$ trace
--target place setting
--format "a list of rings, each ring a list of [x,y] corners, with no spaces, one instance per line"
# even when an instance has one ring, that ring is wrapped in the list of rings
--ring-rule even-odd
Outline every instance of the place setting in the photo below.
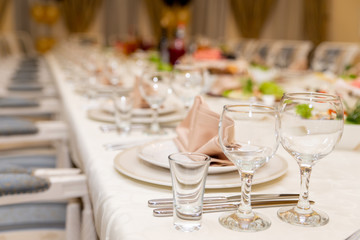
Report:
[[[134,76],[132,90],[127,93],[122,92],[120,87],[114,87],[110,98],[108,98],[101,102],[98,107],[89,109],[87,112],[87,116],[93,120],[113,124],[122,128],[120,125],[129,125],[131,120],[132,126],[137,125],[149,125],[148,134],[156,134],[161,135],[163,130],[159,125],[164,125],[168,126],[175,125],[184,118],[185,112],[179,105],[179,100],[172,93],[170,83],[172,75],[167,72],[150,71],[139,77]]]
[[[114,166],[119,172],[129,177],[149,183],[172,187],[174,198],[160,199],[150,199],[147,204],[153,209],[154,217],[167,217],[172,216],[175,229],[187,232],[195,231],[201,229],[202,213],[224,212],[219,218],[219,224],[228,229],[244,232],[256,232],[265,230],[271,226],[271,220],[266,216],[252,210],[253,208],[280,207],[277,214],[282,221],[298,226],[315,227],[327,224],[329,220],[328,214],[312,207],[315,202],[309,199],[309,180],[312,168],[320,159],[330,154],[341,137],[344,123],[343,110],[340,98],[334,95],[317,93],[285,93],[280,102],[279,108],[255,103],[231,105],[225,105],[220,116],[210,110],[201,96],[196,97],[193,105],[185,119],[179,124],[176,130],[177,135],[175,139],[157,141],[135,148],[126,150],[115,157]],[[251,186],[272,180],[281,176],[287,171],[287,161],[275,154],[280,143],[299,165],[301,175],[300,194],[288,193],[251,194]],[[205,189],[223,189],[231,187],[241,187],[241,194],[230,196],[204,196]],[[308,109],[305,114],[303,108]]]

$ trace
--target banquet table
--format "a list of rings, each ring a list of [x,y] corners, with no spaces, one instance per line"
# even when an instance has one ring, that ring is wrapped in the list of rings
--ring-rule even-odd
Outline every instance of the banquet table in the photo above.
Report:
[[[318,239],[322,238],[331,239],[344,239],[360,227],[360,152],[337,149],[323,159],[314,167],[310,183],[310,199],[315,200],[315,206],[329,214],[330,220],[327,225],[315,228],[294,226],[283,222],[277,217],[277,208],[264,208],[256,210],[270,218],[272,224],[270,228],[261,232],[251,233],[237,232],[226,229],[219,224],[218,218],[222,213],[207,213],[203,215],[202,227],[198,232],[186,233],[175,230],[172,225],[172,217],[153,217],[152,209],[147,206],[148,199],[172,197],[171,187],[158,185],[132,178],[121,173],[114,168],[114,157],[122,158],[123,151],[106,151],[102,145],[113,142],[124,142],[133,140],[150,138],[137,132],[126,137],[120,136],[115,132],[103,133],[99,127],[101,123],[88,119],[87,110],[96,103],[95,99],[90,100],[74,91],[74,84],[66,79],[64,72],[55,56],[48,54],[46,59],[56,80],[63,104],[64,116],[69,124],[71,137],[71,146],[76,157],[75,162],[86,174],[92,203],[96,230],[100,239],[121,240],[140,240],[215,239],[225,238],[229,240],[236,239]],[[298,193],[300,188],[299,168],[296,162],[283,148],[279,147],[277,154],[285,160],[288,166],[285,174],[273,180],[254,185],[252,189],[252,193]],[[239,194],[240,187],[206,189],[205,196]],[[173,131],[162,137],[166,139],[176,137]],[[125,161],[134,161],[130,158]]]

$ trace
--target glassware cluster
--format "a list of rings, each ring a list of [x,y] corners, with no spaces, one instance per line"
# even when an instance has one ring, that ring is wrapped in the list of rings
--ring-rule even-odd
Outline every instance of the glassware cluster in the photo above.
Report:
[[[256,170],[272,158],[275,153],[280,142],[283,147],[297,162],[300,168],[301,182],[300,196],[296,207],[286,207],[278,209],[278,216],[282,221],[299,226],[315,227],[325,225],[329,220],[328,215],[322,211],[312,208],[309,201],[309,183],[312,167],[321,159],[332,152],[342,135],[344,122],[344,113],[340,97],[328,94],[307,92],[309,93],[286,93],[282,98],[277,109],[269,106],[253,104],[233,105],[225,105],[219,122],[219,143],[224,153],[237,167],[241,177],[242,187],[241,199],[238,210],[234,213],[222,215],[219,219],[220,224],[232,230],[250,232],[262,231],[270,227],[271,223],[265,216],[252,211],[250,195],[253,175]]]

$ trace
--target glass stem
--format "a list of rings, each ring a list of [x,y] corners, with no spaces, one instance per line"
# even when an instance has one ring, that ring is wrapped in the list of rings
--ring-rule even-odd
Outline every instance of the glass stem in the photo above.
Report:
[[[241,199],[240,204],[238,210],[242,215],[246,215],[247,217],[251,217],[253,214],[251,206],[251,195],[250,197],[252,183],[253,175],[253,173],[243,172],[240,173],[241,177],[241,183],[242,181],[241,187]]]
[[[300,194],[298,203],[297,204],[297,210],[300,211],[311,212],[311,206],[309,200],[309,184],[312,167],[305,166],[301,166],[300,164],[301,187]]]
[[[151,132],[156,133],[158,133],[160,130],[160,126],[158,121],[158,117],[159,113],[158,112],[158,108],[153,108],[152,122],[151,125]]]

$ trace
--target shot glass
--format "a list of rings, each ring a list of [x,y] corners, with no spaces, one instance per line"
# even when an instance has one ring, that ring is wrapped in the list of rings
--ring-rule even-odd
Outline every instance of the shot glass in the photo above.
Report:
[[[173,221],[174,227],[178,230],[186,232],[198,231],[201,227],[203,200],[206,179],[210,162],[210,157],[204,154],[198,153],[174,153],[168,156],[172,180],[173,200]]]
[[[133,98],[131,95],[127,95],[115,94],[113,100],[114,98],[115,118],[116,128],[118,133],[121,134],[125,134],[125,135],[129,133],[131,129],[132,115],[133,102]]]

